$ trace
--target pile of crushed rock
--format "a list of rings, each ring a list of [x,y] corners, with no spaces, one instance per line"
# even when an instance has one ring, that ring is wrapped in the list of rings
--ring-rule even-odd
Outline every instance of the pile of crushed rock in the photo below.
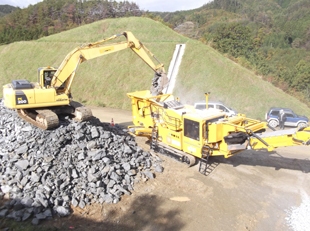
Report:
[[[66,216],[70,214],[70,206],[83,208],[92,203],[118,203],[124,193],[130,196],[134,184],[140,181],[154,178],[154,172],[162,172],[161,159],[142,150],[126,131],[117,126],[113,126],[107,123],[102,123],[96,118],[86,122],[76,122],[68,117],[60,117],[60,126],[56,129],[48,131],[42,130],[20,119],[15,111],[5,108],[2,101],[0,103],[0,198],[8,199],[0,209],[0,218],[6,217],[21,221],[32,219],[32,224],[38,224],[40,220],[49,219],[55,215]]]

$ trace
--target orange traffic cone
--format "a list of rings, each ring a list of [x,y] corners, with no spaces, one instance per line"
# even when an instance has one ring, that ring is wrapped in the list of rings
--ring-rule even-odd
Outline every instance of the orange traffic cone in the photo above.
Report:
[[[114,122],[112,117],[111,124],[113,126],[114,126]]]

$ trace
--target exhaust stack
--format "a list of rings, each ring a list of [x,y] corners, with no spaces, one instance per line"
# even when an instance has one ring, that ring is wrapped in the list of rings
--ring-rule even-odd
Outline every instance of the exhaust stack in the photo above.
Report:
[[[210,94],[210,92],[206,92],[208,93],[205,93],[206,99],[206,109],[208,109],[208,97]]]

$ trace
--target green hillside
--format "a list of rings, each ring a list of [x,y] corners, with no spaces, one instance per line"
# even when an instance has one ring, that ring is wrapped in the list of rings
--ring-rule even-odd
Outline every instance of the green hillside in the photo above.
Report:
[[[194,10],[170,12],[156,12],[156,15],[162,17],[165,23],[180,28],[183,23],[190,21],[195,24],[195,28],[191,31],[180,31],[188,36],[207,43],[236,62],[256,72],[269,82],[305,103],[310,107],[310,23],[310,0],[262,0],[258,1],[248,0],[214,0]]]
[[[195,101],[204,99],[204,92],[210,91],[212,100],[220,100],[241,112],[251,117],[263,119],[264,114],[269,107],[274,106],[290,107],[298,113],[310,116],[310,109],[302,103],[258,77],[253,73],[226,58],[212,48],[200,42],[182,36],[160,23],[147,18],[140,18],[133,17],[129,18],[109,19],[83,26],[64,32],[39,39],[35,41],[23,42],[18,42],[7,45],[0,46],[0,85],[10,82],[13,79],[27,79],[31,81],[36,81],[37,75],[37,68],[41,66],[58,66],[67,54],[76,47],[84,43],[96,41],[124,31],[130,31],[153,52],[158,59],[165,64],[167,70],[175,48],[175,44],[182,43],[187,44],[180,69],[175,90],[175,95],[180,97],[182,101],[191,103]],[[135,91],[149,89],[153,75],[153,71],[129,49],[123,51],[86,62],[79,67],[75,81],[72,88],[74,99],[86,104],[120,108],[130,110],[131,104],[125,93]]]
[[[109,18],[115,18],[135,16],[137,17],[141,16],[143,12],[139,8],[137,4],[133,2],[123,1],[97,0],[95,1],[79,0],[44,0],[22,9],[9,6],[8,5],[0,6],[0,16],[5,16],[0,18],[0,44],[8,44],[13,42],[34,40],[39,38],[75,28],[87,24],[97,21]]]
[[[0,5],[0,17],[2,17],[13,12],[14,11],[18,9],[18,8],[13,6],[7,5]]]

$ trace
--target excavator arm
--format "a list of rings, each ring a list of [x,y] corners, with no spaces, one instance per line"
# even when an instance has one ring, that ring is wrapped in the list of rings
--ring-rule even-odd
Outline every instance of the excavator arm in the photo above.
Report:
[[[78,47],[72,51],[67,55],[54,75],[51,82],[52,87],[56,88],[59,94],[63,93],[68,94],[70,93],[71,86],[75,76],[77,68],[82,62],[119,51],[129,48],[137,54],[155,73],[155,78],[153,78],[152,86],[151,90],[152,94],[156,95],[160,94],[162,90],[168,83],[166,74],[164,69],[164,65],[137,39],[136,39],[132,33],[127,31],[122,33],[103,40]],[[122,35],[126,37],[126,41],[115,43],[106,44],[106,42],[116,39]],[[160,64],[155,65],[151,58],[152,57]]]

